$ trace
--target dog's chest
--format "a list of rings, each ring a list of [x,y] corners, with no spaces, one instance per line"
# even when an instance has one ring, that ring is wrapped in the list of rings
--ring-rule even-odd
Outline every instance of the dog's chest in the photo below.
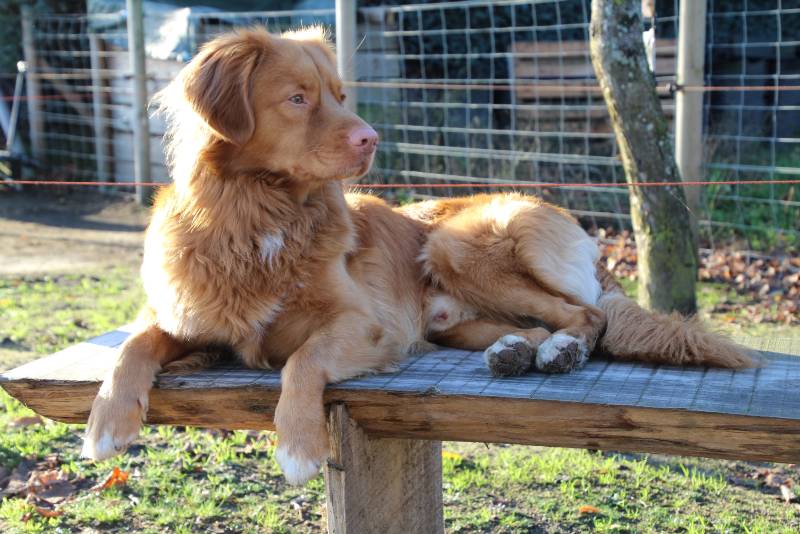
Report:
[[[187,339],[198,339],[235,345],[257,337],[285,311],[303,308],[320,293],[320,274],[337,257],[344,255],[346,241],[335,228],[319,225],[320,230],[312,233],[297,231],[311,226],[302,224],[281,228],[257,228],[246,237],[217,235],[212,238],[197,238],[181,246],[169,245],[157,235],[146,244],[142,275],[150,306],[155,310],[161,328],[176,336]]]
[[[275,319],[282,309],[282,296],[264,275],[263,263],[268,262],[269,258],[262,259],[260,254],[251,261],[240,259],[240,265],[227,269],[206,257],[183,261],[169,262],[165,265],[158,262],[149,262],[146,255],[142,269],[143,279],[149,303],[156,313],[160,327],[178,337],[231,344],[239,343],[254,335]]]

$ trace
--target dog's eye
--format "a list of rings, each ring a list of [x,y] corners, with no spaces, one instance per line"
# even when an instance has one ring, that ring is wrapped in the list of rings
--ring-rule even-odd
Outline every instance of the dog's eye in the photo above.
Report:
[[[340,97],[340,101],[343,102],[346,100],[346,94],[341,94]]]
[[[293,103],[296,104],[303,104],[305,103],[305,99],[303,95],[301,94],[296,94],[292,96],[291,96],[289,100]]]

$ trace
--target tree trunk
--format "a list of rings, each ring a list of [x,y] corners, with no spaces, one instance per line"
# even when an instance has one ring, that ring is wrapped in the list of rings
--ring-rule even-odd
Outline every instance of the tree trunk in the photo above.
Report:
[[[638,293],[640,303],[647,308],[662,311],[678,311],[687,315],[696,311],[695,284],[697,273],[697,238],[682,186],[635,187],[637,182],[679,182],[680,177],[668,128],[656,91],[654,80],[647,63],[642,37],[641,0],[592,0],[592,18],[590,27],[592,60],[608,109],[617,140],[629,188],[631,212],[638,252]]]

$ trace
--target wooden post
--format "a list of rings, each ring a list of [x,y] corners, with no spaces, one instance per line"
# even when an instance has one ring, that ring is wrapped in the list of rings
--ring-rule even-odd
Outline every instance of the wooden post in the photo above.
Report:
[[[345,85],[346,103],[347,108],[357,114],[357,88],[347,83],[357,80],[356,63],[357,33],[356,0],[335,0],[337,64],[338,72]]]
[[[637,0],[592,0],[592,17],[590,27],[590,39],[592,62],[610,114],[629,188],[632,219],[638,251],[638,299],[644,307],[660,311],[677,311],[689,315],[696,311],[695,287],[698,261],[697,238],[682,187],[667,185],[656,187],[636,187],[637,182],[669,182],[680,181],[669,131],[646,58],[642,38],[641,3]]]
[[[92,86],[93,120],[96,168],[97,181],[108,181],[112,179],[109,170],[109,156],[108,149],[110,140],[108,124],[103,106],[104,100],[103,96],[104,78],[100,73],[104,66],[104,62],[100,55],[102,48],[102,43],[99,36],[94,33],[89,33],[90,62]]]
[[[678,88],[676,95],[676,108],[675,137],[676,161],[683,181],[702,181],[703,143],[703,93],[699,91],[687,91],[679,89],[685,85],[696,86],[704,84],[704,66],[706,19],[706,1],[680,0],[678,51],[676,81]],[[700,188],[688,187],[685,191],[687,201],[693,213],[697,215],[700,205]]]
[[[21,25],[23,45],[23,54],[25,62],[27,90],[27,103],[29,122],[29,132],[33,159],[38,163],[43,163],[45,158],[44,127],[44,118],[42,110],[42,93],[39,78],[41,66],[37,56],[34,34],[34,15],[32,6],[24,1],[20,6],[21,12]]]
[[[17,63],[18,72],[16,76],[11,108],[10,115],[7,111],[4,100],[1,107],[6,135],[6,149],[11,155],[20,156],[25,152],[19,139],[16,135],[18,123],[18,119],[26,66],[24,60]]]
[[[133,93],[132,120],[134,147],[134,176],[136,183],[150,182],[150,151],[149,124],[147,112],[147,97],[145,51],[142,4],[142,0],[126,0],[128,18],[127,23]],[[148,200],[148,188],[137,184],[136,189],[136,199],[138,203],[143,204]]]
[[[328,531],[332,534],[393,533],[417,533],[434,534],[443,532],[442,473],[441,442],[406,439],[369,438],[349,416],[344,404],[336,404],[331,407],[329,418],[329,428],[331,443],[331,456],[324,470],[326,486]]]

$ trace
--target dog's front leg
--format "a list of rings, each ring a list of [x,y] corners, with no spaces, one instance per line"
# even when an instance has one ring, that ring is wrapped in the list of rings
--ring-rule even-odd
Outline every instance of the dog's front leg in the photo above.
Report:
[[[329,447],[323,398],[325,384],[344,380],[380,366],[389,354],[380,342],[381,329],[362,314],[353,313],[339,317],[330,325],[311,336],[296,352],[291,355],[283,369],[281,378],[282,388],[274,419],[278,437],[276,459],[281,467],[288,482],[295,484],[303,484],[315,476],[321,465],[328,458]]]
[[[148,407],[148,397],[155,377],[163,365],[185,354],[190,348],[184,343],[180,342],[156,326],[150,325],[130,336],[123,345],[118,361],[104,381],[93,403],[84,439],[81,456],[96,460],[103,460],[122,453],[137,436]]]

